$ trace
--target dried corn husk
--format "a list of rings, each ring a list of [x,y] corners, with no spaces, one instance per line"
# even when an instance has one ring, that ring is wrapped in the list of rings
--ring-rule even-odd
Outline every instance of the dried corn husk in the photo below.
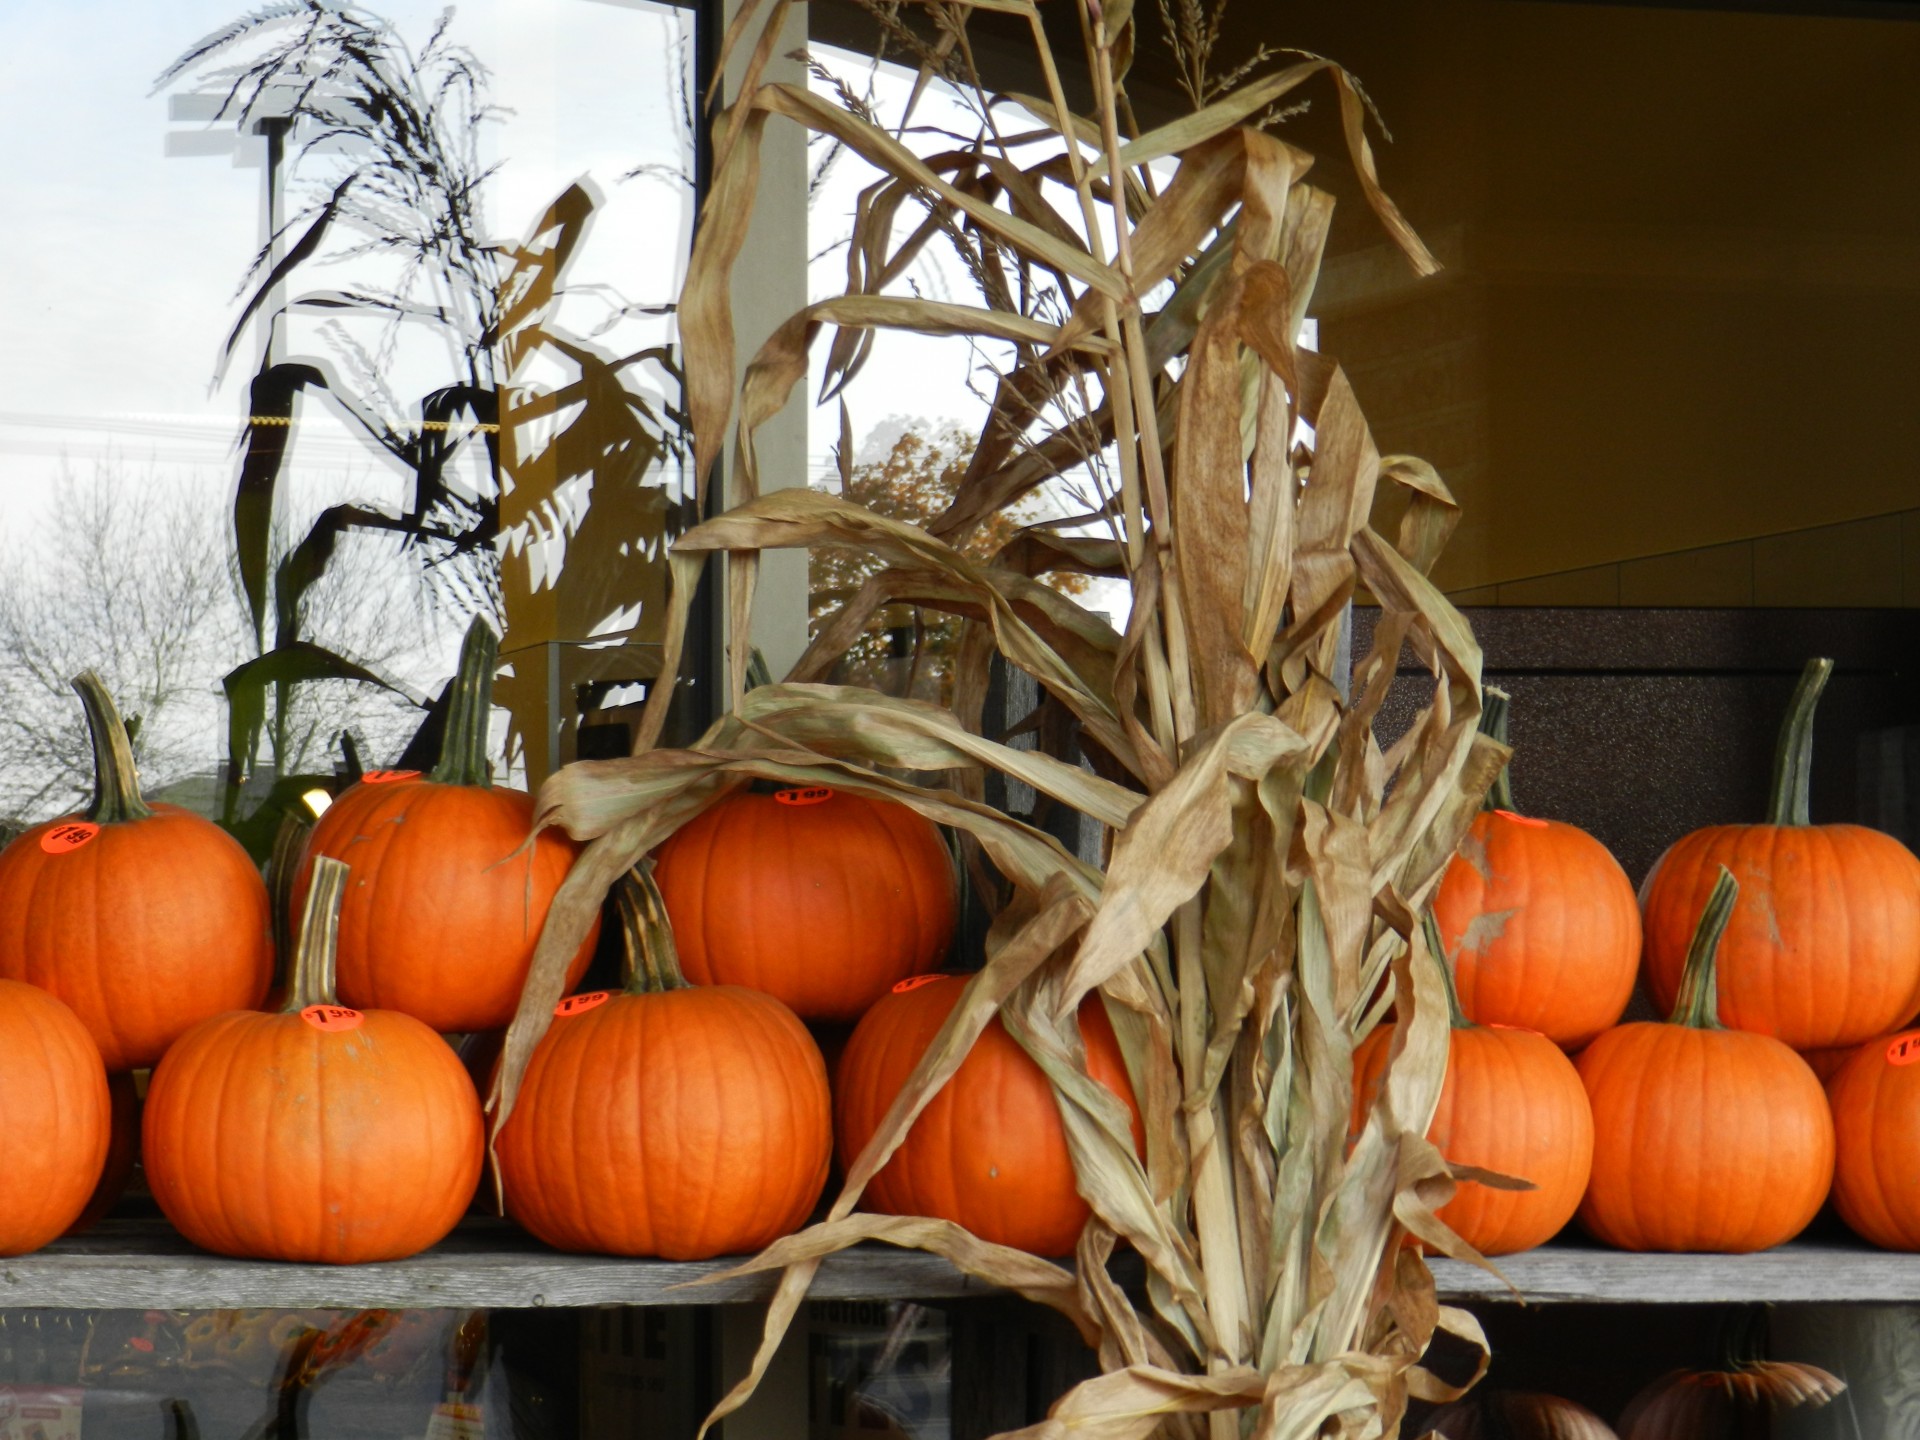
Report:
[[[1306,184],[1307,156],[1244,122],[1317,75],[1333,82],[1367,201],[1418,271],[1433,261],[1379,187],[1354,83],[1330,61],[1308,60],[1143,136],[1121,133],[1131,7],[1082,0],[1094,112],[1072,115],[1032,0],[929,3],[928,66],[970,65],[965,21],[978,8],[1025,21],[1048,89],[1015,121],[984,93],[980,136],[922,156],[894,132],[802,88],[759,83],[786,0],[748,0],[730,43],[755,46],[740,97],[715,117],[715,176],[679,310],[702,496],[731,434],[736,505],[674,546],[666,663],[633,757],[568,766],[542,789],[538,816],[588,844],[552,909],[501,1066],[493,1110],[502,1121],[579,942],[613,880],[697,811],[754,778],[890,797],[951,828],[1007,882],[981,969],[820,1223],[741,1268],[782,1270],[759,1355],[714,1420],[751,1394],[824,1256],[868,1238],[923,1248],[1069,1316],[1106,1371],[1067,1394],[1034,1435],[1292,1437],[1392,1434],[1410,1397],[1445,1401],[1462,1393],[1419,1365],[1436,1329],[1486,1348],[1473,1317],[1442,1305],[1406,1231],[1449,1255],[1478,1258],[1433,1218],[1455,1181],[1425,1134],[1444,1074],[1448,1018],[1436,968],[1415,920],[1507,752],[1478,733],[1480,653],[1464,620],[1426,578],[1456,518],[1445,484],[1421,461],[1378,454],[1351,383],[1335,362],[1298,345],[1333,202]],[[810,344],[828,328],[827,390],[845,385],[884,327],[973,336],[1005,347],[994,410],[951,509],[922,530],[812,491],[761,490],[756,435],[807,373]],[[996,1013],[1051,1079],[1092,1215],[1073,1269],[985,1244],[946,1222],[859,1214],[861,1191]],[[861,202],[845,295],[810,306],[780,327],[746,366],[737,394],[729,280],[752,216],[760,140],[774,122],[829,136],[880,172]],[[824,543],[857,546],[886,566],[827,623],[785,683],[744,689],[756,556]],[[904,603],[964,617],[953,710],[817,682],[879,608]],[[727,554],[731,710],[690,749],[656,749],[697,581],[714,552]],[[1066,541],[1032,529],[985,565],[948,543],[1057,472],[1085,462],[1107,537]],[[993,655],[1027,673],[1076,723],[1095,772],[983,738],[978,723]],[[1109,829],[1108,863],[1100,870],[981,799],[988,770],[1018,779]],[[1088,1076],[1075,1016],[1089,991],[1109,1007],[1147,1123],[1144,1160],[1117,1101]],[[962,247],[982,282],[983,305],[932,304],[888,289],[934,235]],[[1384,980],[1397,1029],[1379,1101],[1350,1146],[1352,1050],[1372,1024]],[[1033,579],[1061,558],[1129,581],[1134,601],[1124,633]],[[1373,728],[1404,650],[1431,676],[1426,703],[1408,734],[1383,750]],[[1340,626],[1357,586],[1381,604],[1374,644],[1342,691]],[[1104,1269],[1121,1241],[1146,1261],[1146,1300],[1138,1307]],[[1382,489],[1405,492],[1391,539],[1370,525]],[[909,205],[927,218],[897,242],[894,221]],[[1144,167],[1178,156],[1170,183]]]

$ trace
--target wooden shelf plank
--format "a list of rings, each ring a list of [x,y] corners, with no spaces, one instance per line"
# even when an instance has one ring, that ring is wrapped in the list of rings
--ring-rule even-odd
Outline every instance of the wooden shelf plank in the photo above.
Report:
[[[729,1269],[730,1261],[679,1263],[564,1254],[546,1248],[503,1220],[473,1219],[433,1249],[399,1262],[347,1267],[234,1260],[194,1248],[162,1221],[110,1220],[83,1237],[61,1240],[38,1252],[0,1261],[0,1308],[114,1308],[118,1309],[503,1307],[514,1308],[738,1303],[768,1298],[778,1277],[770,1274],[702,1285],[687,1283]],[[963,1275],[940,1258],[876,1245],[832,1258],[822,1266],[811,1293],[819,1299],[952,1298],[995,1293],[991,1287]]]
[[[687,1283],[729,1268],[726,1260],[682,1264],[563,1254],[544,1248],[503,1220],[473,1219],[437,1247],[404,1261],[351,1268],[233,1260],[199,1251],[159,1220],[117,1220],[28,1256],[0,1260],[0,1308],[249,1308],[563,1307],[742,1303],[766,1299],[775,1281],[771,1274],[701,1285]],[[1443,1259],[1432,1262],[1439,1292],[1448,1301],[1561,1303],[1920,1302],[1920,1255],[1891,1255],[1856,1242],[1822,1237],[1752,1256],[1638,1255],[1573,1244],[1555,1244],[1498,1262],[1518,1294],[1487,1273]],[[819,1299],[952,1299],[993,1293],[937,1257],[881,1246],[860,1247],[824,1262],[811,1294]]]
[[[1495,1261],[1519,1295],[1482,1270],[1443,1258],[1430,1262],[1442,1299],[1500,1302],[1521,1300],[1534,1304],[1591,1303],[1647,1303],[1680,1304],[1753,1302],[1806,1303],[1920,1303],[1920,1255],[1887,1253],[1854,1240],[1824,1239],[1797,1242],[1754,1255],[1632,1254],[1589,1245],[1555,1244]]]

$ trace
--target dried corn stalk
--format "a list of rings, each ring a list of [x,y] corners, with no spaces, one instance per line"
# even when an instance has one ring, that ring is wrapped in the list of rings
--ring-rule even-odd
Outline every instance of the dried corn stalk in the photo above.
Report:
[[[1452,497],[1425,463],[1378,455],[1346,375],[1299,341],[1333,202],[1304,182],[1310,157],[1247,124],[1317,75],[1336,87],[1352,158],[1374,212],[1421,272],[1434,263],[1376,183],[1358,90],[1329,61],[1305,60],[1149,134],[1127,134],[1122,86],[1132,7],[1079,0],[1096,111],[1073,116],[1032,0],[929,2],[928,69],[971,76],[967,18],[988,10],[1029,26],[1047,93],[999,104],[977,89],[981,134],[930,156],[831,98],[762,80],[788,0],[753,0],[728,40],[753,49],[740,99],[717,115],[714,178],[679,312],[703,488],[733,424],[740,503],[675,546],[667,679],[706,556],[727,551],[733,709],[691,750],[654,750],[671,684],[657,684],[634,758],[572,765],[542,790],[540,818],[591,842],[554,908],[510,1040],[496,1107],[501,1118],[607,886],[688,817],[754,777],[887,796],[959,831],[1008,883],[981,972],[822,1222],[742,1267],[784,1270],[754,1369],[715,1414],[737,1408],[759,1379],[822,1257],[866,1238],[925,1248],[1071,1317],[1107,1372],[1070,1392],[1036,1433],[1369,1436],[1395,1432],[1409,1394],[1442,1400],[1460,1393],[1419,1366],[1436,1326],[1480,1340],[1471,1318],[1443,1307],[1403,1232],[1471,1257],[1433,1217],[1454,1180],[1425,1135],[1444,1072],[1447,1012],[1415,918],[1506,752],[1478,735],[1480,654],[1464,621],[1425,578],[1455,521]],[[857,372],[873,330],[900,328],[1002,343],[1013,355],[955,505],[924,531],[808,490],[759,494],[755,435],[806,375],[810,342],[830,327],[829,388]],[[1053,1080],[1091,1220],[1073,1270],[983,1243],[950,1224],[858,1214],[861,1190],[996,1012]],[[790,122],[834,138],[879,173],[860,203],[845,294],[797,313],[753,357],[737,396],[729,276],[750,222],[762,133]],[[786,683],[744,691],[746,627],[759,551],[826,544],[860,546],[886,566],[821,632]],[[954,711],[817,682],[880,606],[905,603],[965,616]],[[989,659],[998,652],[1073,717],[1096,772],[982,738],[978,724]],[[1085,475],[1106,539],[1027,530],[990,565],[967,560],[946,541],[1062,472]],[[987,769],[1015,777],[1111,829],[1105,873],[979,799]],[[1148,1123],[1142,1160],[1119,1104],[1087,1075],[1074,1015],[1096,989],[1112,1013]],[[973,265],[983,304],[936,304],[890,291],[920,245],[951,241]],[[1399,1033],[1380,1101],[1350,1145],[1351,1053],[1392,1002]],[[1404,646],[1432,670],[1433,696],[1410,732],[1383,753],[1372,728]],[[1124,635],[1032,577],[1062,566],[1126,578],[1134,600]],[[1339,624],[1358,585],[1382,606],[1373,649],[1339,688]],[[1112,1283],[1105,1262],[1121,1241],[1146,1261],[1144,1304]],[[1407,492],[1393,540],[1368,524],[1382,484]],[[924,217],[896,242],[901,215]]]

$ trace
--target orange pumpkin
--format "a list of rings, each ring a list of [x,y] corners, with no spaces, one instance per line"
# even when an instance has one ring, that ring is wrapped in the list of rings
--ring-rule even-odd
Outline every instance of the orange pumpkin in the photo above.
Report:
[[[1836,1163],[1833,1198],[1836,1211],[1851,1228],[1875,1245],[1894,1250],[1920,1250],[1920,1062],[1920,1030],[1910,1030],[1886,1040],[1861,1046],[1830,1080],[1828,1090],[1836,1131]]]
[[[767,994],[737,986],[689,987],[680,976],[664,911],[648,878],[637,870],[619,892],[628,948],[626,988],[566,999],[532,1056],[512,1110],[496,1133],[495,1154],[508,1212],[536,1236],[559,1249],[683,1260],[754,1251],[799,1227],[809,1216],[825,1183],[831,1152],[831,1106],[824,1063],[809,1034],[790,1010]]]
[[[1422,1434],[1453,1440],[1619,1440],[1596,1413],[1573,1401],[1549,1394],[1513,1391],[1483,1391],[1477,1388],[1470,1398],[1441,1407],[1430,1417]]]
[[[65,1004],[39,988],[0,979],[0,1136],[4,1136],[6,1175],[0,1186],[0,1256],[14,1256],[37,1249],[69,1230],[81,1214],[100,1177],[109,1146],[110,1110],[107,1076],[97,1047],[83,1024]]]
[[[1834,1170],[1834,1127],[1819,1082],[1798,1054],[1769,1036],[1722,1027],[1716,1003],[1715,954],[1739,890],[1733,876],[1724,870],[1702,914],[1683,974],[1680,998],[1669,1023],[1636,1022],[1605,1032],[1576,1061],[1592,1105],[1595,1133],[1592,1176],[1578,1217],[1599,1240],[1630,1250],[1740,1253],[1768,1248],[1798,1235],[1825,1201]]]
[[[1721,1012],[1728,1026],[1772,1035],[1801,1051],[1849,1045],[1892,1031],[1913,1014],[1920,995],[1920,861],[1890,835],[1853,824],[1810,825],[1808,801],[1813,715],[1832,662],[1818,659],[1807,666],[1783,726],[1776,758],[1769,823],[1710,827],[1682,838],[1663,855],[1643,886],[1646,971],[1653,994],[1663,1008],[1673,1003],[1692,925],[1723,866],[1740,882],[1741,898],[1721,947]]]
[[[1620,1440],[1716,1440],[1720,1437],[1764,1437],[1778,1433],[1774,1415],[1793,1408],[1822,1408],[1846,1390],[1846,1383],[1819,1367],[1801,1363],[1729,1359],[1724,1370],[1678,1370],[1656,1379],[1632,1398],[1621,1415]]]
[[[861,1203],[871,1211],[951,1220],[985,1240],[1051,1257],[1071,1253],[1090,1212],[1079,1193],[1056,1100],[1045,1074],[996,1018],[983,1031],[960,1066],[920,1114],[897,1151],[866,1187]],[[919,976],[898,986],[866,1013],[849,1041],[836,1075],[835,1119],[841,1165],[850,1170],[967,987],[968,976]],[[1127,1105],[1137,1147],[1143,1145],[1141,1122],[1117,1040],[1099,996],[1091,994],[1078,1012],[1089,1075]]]
[[[903,805],[821,787],[784,789],[774,794],[736,793],[696,817],[659,847],[656,879],[670,915],[686,975],[695,984],[738,984],[771,993],[807,1020],[854,1021],[899,980],[942,964],[954,927],[958,904],[952,862],[936,826]]]
[[[1452,1021],[1447,1071],[1428,1137],[1448,1160],[1533,1182],[1534,1190],[1504,1190],[1466,1179],[1436,1216],[1483,1255],[1501,1255],[1531,1249],[1556,1235],[1572,1218],[1586,1189],[1594,1144],[1592,1115],[1584,1087],[1571,1061],[1548,1037],[1524,1028],[1477,1025],[1466,1019],[1449,976],[1445,981]],[[1390,1055],[1393,1027],[1381,1024],[1355,1051],[1355,1100],[1351,1130],[1357,1135],[1377,1098]],[[1439,957],[1438,936],[1429,933],[1429,952]]]
[[[202,1022],[179,1040],[152,1075],[144,1116],[143,1152],[148,1183],[163,1213],[190,1241],[212,1251],[249,1258],[348,1264],[401,1259],[439,1241],[462,1216],[477,1184],[484,1141],[479,1097],[454,1051],[424,1023],[400,1012],[343,1008],[333,994],[334,941],[347,867],[321,859],[312,872],[286,1009],[280,1013],[233,1012]]]
[[[110,1072],[150,1066],[190,1025],[222,1011],[257,1005],[273,975],[268,896],[260,874],[242,847],[211,821],[176,807],[143,801],[126,729],[102,684],[90,671],[72,682],[86,710],[93,746],[96,792],[87,812],[30,828],[0,852],[0,977],[34,984],[67,1002],[93,1037]]]
[[[532,838],[533,801],[524,791],[491,785],[487,738],[498,643],[484,619],[476,618],[465,639],[439,763],[429,776],[403,771],[371,771],[334,801],[313,827],[293,893],[296,907],[303,901],[314,860],[323,856],[349,863],[353,872],[339,922],[338,982],[341,999],[350,1006],[401,1011],[446,1034],[503,1029],[512,1018],[551,902],[578,854],[579,845],[551,828]],[[597,941],[597,922],[569,967],[569,986],[584,972]]]
[[[105,1218],[126,1191],[139,1153],[139,1118],[141,1102],[134,1072],[119,1072],[109,1077],[109,1144],[95,1188],[81,1214],[65,1233],[70,1234],[85,1233]]]
[[[1446,872],[1432,904],[1465,1015],[1482,1024],[1504,1024],[1539,1031],[1566,1050],[1577,1050],[1618,1021],[1632,995],[1640,961],[1641,921],[1633,886],[1613,856],[1602,844],[1577,826],[1516,813],[1508,773],[1504,769]],[[1509,703],[1505,694],[1490,688],[1485,693],[1481,729],[1505,743]]]

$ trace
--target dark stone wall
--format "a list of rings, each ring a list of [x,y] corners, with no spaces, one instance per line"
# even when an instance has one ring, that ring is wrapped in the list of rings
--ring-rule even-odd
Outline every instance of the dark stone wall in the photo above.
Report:
[[[1920,610],[1612,609],[1475,607],[1465,611],[1484,650],[1486,681],[1511,693],[1512,783],[1521,810],[1581,825],[1608,845],[1637,884],[1670,843],[1698,826],[1762,820],[1777,727],[1800,669],[1811,656],[1831,656],[1837,664],[1818,713],[1811,807],[1815,822],[1854,821],[1886,829],[1912,846],[1920,843],[1920,744]],[[1404,731],[1430,692],[1431,679],[1404,653],[1401,672],[1380,722],[1383,745]],[[1356,610],[1355,655],[1367,654],[1378,611]]]

